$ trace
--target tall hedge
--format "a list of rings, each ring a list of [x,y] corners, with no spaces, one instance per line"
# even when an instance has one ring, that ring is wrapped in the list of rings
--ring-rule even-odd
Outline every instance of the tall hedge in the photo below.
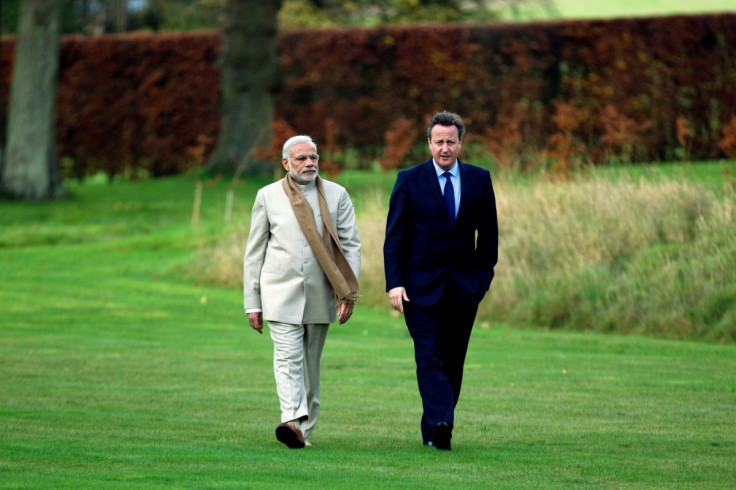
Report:
[[[633,161],[654,161],[681,158],[711,159],[726,156],[729,149],[722,143],[736,127],[736,57],[736,14],[521,24],[473,25],[433,25],[373,28],[286,31],[279,35],[281,82],[275,95],[277,118],[282,124],[334,146],[355,148],[368,158],[377,158],[392,129],[408,122],[422,127],[431,113],[447,108],[466,117],[469,131],[501,158],[506,154],[537,153],[562,160],[572,156],[600,162],[621,154]],[[62,39],[57,127],[59,156],[72,164],[66,171],[80,174],[101,170],[112,174],[142,168],[154,175],[173,174],[206,157],[218,135],[220,94],[217,57],[222,41],[218,32],[144,34],[95,37],[68,36]],[[12,64],[14,39],[2,39],[2,112],[5,108]],[[410,136],[422,141],[422,131]]]

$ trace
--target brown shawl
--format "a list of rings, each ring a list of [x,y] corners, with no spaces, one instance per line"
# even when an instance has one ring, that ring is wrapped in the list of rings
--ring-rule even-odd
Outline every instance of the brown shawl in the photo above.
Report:
[[[334,290],[336,299],[338,304],[345,302],[354,303],[359,297],[358,293],[359,287],[357,279],[342,251],[336,229],[327,206],[322,179],[317,175],[316,182],[323,233],[320,237],[314,217],[313,210],[291,176],[288,172],[282,185],[301,228],[313,252]]]

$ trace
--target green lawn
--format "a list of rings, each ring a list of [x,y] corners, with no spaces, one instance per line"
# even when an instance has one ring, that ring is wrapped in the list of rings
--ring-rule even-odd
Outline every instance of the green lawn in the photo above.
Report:
[[[248,328],[239,291],[198,284],[188,275],[197,243],[223,228],[225,182],[204,186],[201,227],[191,228],[193,179],[183,177],[136,183],[72,185],[74,200],[44,204],[0,203],[0,275],[2,282],[0,329],[0,488],[146,488],[150,487],[207,488],[424,488],[539,487],[734,488],[736,477],[736,345],[650,339],[634,336],[516,330],[502,325],[475,328],[466,367],[466,379],[450,454],[422,447],[419,437],[420,404],[413,371],[412,346],[401,319],[384,310],[360,306],[348,325],[332,328],[323,359],[322,417],[311,439],[315,447],[302,451],[287,451],[272,435],[279,416],[271,365],[271,341]],[[234,212],[236,219],[246,219],[255,190],[265,182],[255,179],[239,189]]]
[[[736,4],[731,0],[701,0],[696,2],[684,0],[610,0],[593,2],[589,0],[535,0],[522,2],[517,8],[507,7],[501,11],[505,20],[541,20],[626,17],[677,15],[692,15],[716,13],[736,13]]]

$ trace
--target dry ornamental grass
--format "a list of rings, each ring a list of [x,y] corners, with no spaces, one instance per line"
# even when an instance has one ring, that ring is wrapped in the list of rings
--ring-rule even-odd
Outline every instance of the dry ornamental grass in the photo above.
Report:
[[[736,193],[730,188],[721,192],[683,179],[637,180],[626,178],[583,177],[563,182],[538,181],[532,185],[502,179],[496,181],[500,250],[495,280],[479,311],[478,323],[502,322],[517,326],[643,333],[678,338],[705,338],[718,341],[736,340]],[[353,195],[362,243],[361,291],[365,305],[386,307],[382,252],[388,196],[376,190]],[[242,282],[242,261],[247,233],[247,223],[237,223],[220,239],[203,245],[195,271],[201,281],[239,287]]]

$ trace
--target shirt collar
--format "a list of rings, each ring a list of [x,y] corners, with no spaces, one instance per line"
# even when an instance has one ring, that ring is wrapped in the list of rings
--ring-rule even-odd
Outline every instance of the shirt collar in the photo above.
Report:
[[[315,180],[305,183],[307,184],[302,184],[295,181],[294,182],[297,186],[302,192],[303,193],[311,190],[316,188],[316,178]]]
[[[452,176],[459,179],[459,166],[458,161],[456,158],[454,165],[449,171]],[[432,161],[438,178],[442,176],[446,172],[434,161],[433,157]]]

